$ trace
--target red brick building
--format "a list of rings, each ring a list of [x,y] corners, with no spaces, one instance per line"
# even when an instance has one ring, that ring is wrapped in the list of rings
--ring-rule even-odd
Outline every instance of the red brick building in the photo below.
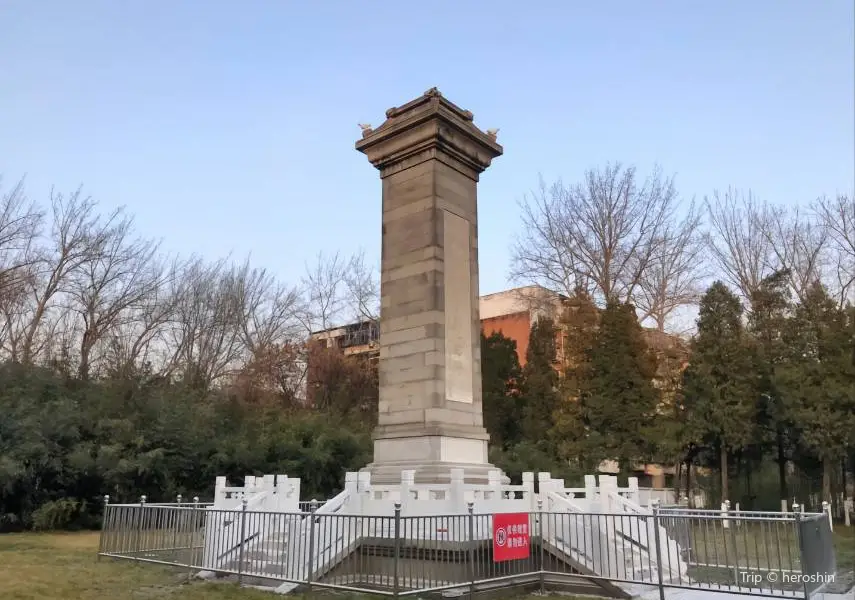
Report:
[[[538,286],[527,286],[487,295],[480,297],[480,314],[483,333],[488,336],[493,333],[498,332],[516,342],[519,361],[521,365],[525,365],[530,331],[532,326],[539,317],[551,318],[557,323],[567,300],[567,297]],[[563,354],[563,336],[559,333],[556,337],[559,364]]]

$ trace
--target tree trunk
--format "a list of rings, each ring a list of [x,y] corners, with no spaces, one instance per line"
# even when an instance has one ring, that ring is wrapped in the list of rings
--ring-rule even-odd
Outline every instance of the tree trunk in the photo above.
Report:
[[[691,478],[691,458],[687,457],[684,462],[685,466],[685,493],[689,500],[689,504],[691,507],[692,501],[690,490]]]
[[[822,490],[822,499],[827,502],[832,503],[832,475],[834,467],[832,459],[824,458],[823,463]]]
[[[777,457],[779,480],[779,496],[781,500],[786,500],[788,497],[788,492],[786,472],[787,461],[785,452],[783,432],[779,429],[776,436],[777,446]]]
[[[844,502],[846,498],[848,493],[847,461],[845,457],[841,459],[841,486]]]
[[[673,487],[675,495],[675,503],[679,504],[680,500],[680,492],[682,488],[682,470],[683,462],[678,460],[675,465],[675,472],[674,483]]]
[[[751,486],[751,471],[750,467],[746,469],[746,501],[747,506],[741,510],[754,510],[753,501],[753,496]]]
[[[86,329],[83,334],[80,346],[80,357],[78,371],[79,378],[84,381],[88,381],[90,373],[90,361],[91,351],[94,345],[95,337],[91,329]]]
[[[721,482],[721,501],[724,502],[728,499],[729,492],[728,485],[728,454],[726,446],[723,442],[720,446],[720,460]]]

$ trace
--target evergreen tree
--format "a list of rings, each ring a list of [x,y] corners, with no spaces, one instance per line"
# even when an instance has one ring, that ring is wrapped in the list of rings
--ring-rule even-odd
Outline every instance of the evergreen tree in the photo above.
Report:
[[[499,332],[495,332],[488,336],[481,335],[481,359],[483,414],[485,426],[491,437],[491,445],[504,450],[522,440],[522,406],[518,389],[521,371],[517,353],[516,342]]]
[[[855,446],[855,362],[852,357],[855,350],[855,325],[844,310],[840,309],[821,284],[817,283],[810,287],[797,307],[784,336],[790,355],[785,367],[777,370],[775,384],[780,391],[787,409],[798,426],[802,446],[822,462],[824,500],[831,501],[831,480],[833,472],[846,458],[848,448]]]
[[[600,325],[589,349],[579,382],[579,406],[586,436],[581,440],[579,454],[585,456],[589,466],[607,459],[617,460],[622,471],[628,471],[635,461],[649,459],[654,452],[655,442],[651,436],[651,429],[659,402],[659,394],[652,383],[656,373],[656,359],[647,346],[633,306],[610,301],[600,319]]]
[[[755,463],[762,459],[763,447],[770,441],[778,464],[779,498],[784,499],[789,497],[786,476],[786,464],[791,455],[792,442],[790,433],[792,426],[776,383],[776,372],[785,363],[788,351],[784,335],[791,309],[789,286],[789,273],[782,269],[763,279],[757,289],[751,294],[748,324],[757,371],[757,411],[758,435],[752,448],[747,448],[746,453],[757,458]],[[752,467],[757,465],[749,465],[749,474]]]
[[[556,327],[551,319],[541,318],[531,328],[526,356],[526,363],[522,370],[521,391],[523,406],[523,437],[528,440],[537,441],[542,448],[548,446],[547,434],[551,427],[553,414],[558,405],[558,372],[556,368]]]
[[[722,498],[728,498],[728,453],[741,450],[750,442],[754,433],[755,393],[752,359],[746,341],[742,323],[742,306],[738,298],[721,282],[715,282],[702,297],[697,323],[698,331],[691,344],[691,361],[683,376],[683,402],[686,412],[687,440],[697,445],[708,445],[717,449],[720,463]]]
[[[562,319],[563,341],[563,378],[560,385],[560,399],[553,417],[554,423],[549,436],[554,440],[557,453],[560,458],[586,468],[595,468],[597,465],[587,465],[580,455],[581,450],[580,443],[585,437],[585,424],[582,413],[580,399],[582,382],[586,381],[589,375],[588,360],[599,322],[599,311],[588,293],[583,290],[577,290],[576,294],[567,301],[567,307]]]

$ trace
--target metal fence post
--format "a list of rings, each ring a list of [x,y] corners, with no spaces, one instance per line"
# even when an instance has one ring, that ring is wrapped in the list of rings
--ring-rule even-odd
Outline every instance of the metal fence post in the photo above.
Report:
[[[199,497],[195,496],[193,499],[193,509],[188,518],[189,524],[189,540],[188,544],[189,548],[187,565],[188,567],[188,582],[192,579],[192,575],[195,549],[194,547],[195,531],[198,525],[198,519]],[[203,557],[204,555],[204,549],[207,542],[203,533],[202,544]]]
[[[245,497],[241,502],[241,524],[240,531],[238,569],[238,585],[242,585],[243,575],[243,569],[246,533],[246,515],[248,502]]]
[[[475,538],[474,515],[474,502],[467,502],[468,518],[468,545],[470,580],[469,599],[472,600],[474,596],[475,581],[476,577],[475,562]]]
[[[657,500],[652,503],[654,534],[654,541],[656,548],[656,553],[657,571],[659,595],[660,600],[665,600],[665,591],[663,579],[662,564],[662,557],[659,526],[660,521],[659,512],[659,504]]]
[[[140,499],[139,514],[137,526],[136,537],[134,548],[134,554],[139,554],[142,549],[142,531],[146,500],[146,496],[142,495]]]
[[[105,537],[107,530],[107,524],[110,495],[103,495],[104,505],[104,512],[102,518],[101,531],[99,541],[99,548],[97,557],[97,561],[100,561],[101,555],[104,551],[105,543]]]
[[[540,557],[539,561],[540,573],[540,590],[541,594],[545,594],[545,566],[544,529],[543,506],[543,499],[537,499],[538,521],[539,526],[538,529]]]
[[[181,508],[182,494],[177,494],[177,507],[174,513],[174,518],[169,520],[173,528],[173,539],[172,550],[174,554],[174,558],[175,562],[180,564],[179,558],[180,554],[178,550],[178,533],[180,526],[182,513]]]
[[[796,533],[798,542],[800,569],[802,577],[804,598],[809,600],[810,596],[808,589],[808,579],[805,567],[806,550],[802,530],[803,514],[804,506],[794,503],[792,508],[794,515]]]
[[[399,564],[401,545],[401,502],[396,502],[394,506],[394,542],[393,565],[393,596],[397,598],[400,593]]]
[[[827,515],[829,523],[829,528],[832,533],[833,531],[833,524],[831,504],[827,501],[822,501],[822,511]]]
[[[309,516],[309,521],[310,525],[309,530],[309,542],[307,564],[306,582],[310,592],[311,590],[313,571],[315,540],[315,522],[316,518],[313,510]]]
[[[730,531],[733,548],[734,566],[734,581],[735,585],[741,587],[739,573],[739,553],[737,539],[737,528],[739,525],[739,517],[737,514],[731,524]],[[746,567],[748,570],[750,563],[746,555]],[[727,543],[725,539],[725,546]]]

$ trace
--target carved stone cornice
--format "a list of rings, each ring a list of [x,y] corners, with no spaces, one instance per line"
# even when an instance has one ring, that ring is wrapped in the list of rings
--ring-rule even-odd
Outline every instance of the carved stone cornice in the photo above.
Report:
[[[363,138],[356,143],[356,149],[365,154],[373,165],[379,170],[382,178],[431,159],[436,159],[477,181],[479,176],[503,150],[491,135],[483,132],[474,125],[472,113],[462,109],[443,97],[435,87],[420,97],[400,107],[391,108],[386,112],[387,120],[378,129],[364,128]]]

